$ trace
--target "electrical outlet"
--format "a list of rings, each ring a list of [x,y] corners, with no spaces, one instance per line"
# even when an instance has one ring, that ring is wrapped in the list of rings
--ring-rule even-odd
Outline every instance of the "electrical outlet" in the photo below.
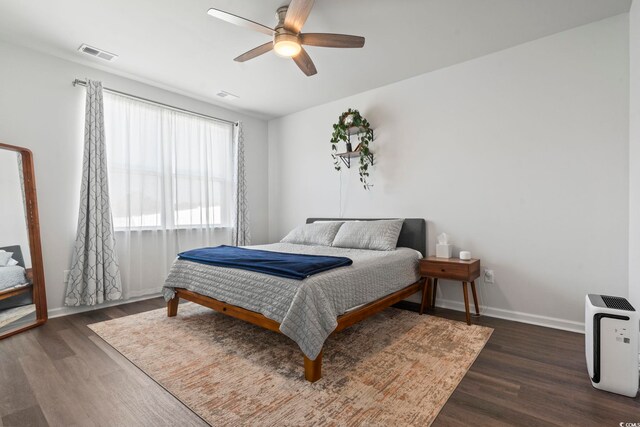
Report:
[[[63,275],[63,283],[66,284],[68,283],[69,278],[70,270],[64,270]]]
[[[495,282],[494,271],[490,269],[484,269],[483,274],[483,279],[484,283],[489,284],[494,284]]]

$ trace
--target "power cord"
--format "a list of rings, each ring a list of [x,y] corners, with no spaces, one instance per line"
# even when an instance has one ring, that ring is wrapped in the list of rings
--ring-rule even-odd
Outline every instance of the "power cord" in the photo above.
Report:
[[[342,176],[343,173],[342,168],[339,172],[339,213],[338,218],[342,218],[343,214],[342,191],[343,193]]]

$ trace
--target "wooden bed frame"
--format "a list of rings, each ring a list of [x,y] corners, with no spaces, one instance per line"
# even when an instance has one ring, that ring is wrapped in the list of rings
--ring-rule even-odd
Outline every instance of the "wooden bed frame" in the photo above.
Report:
[[[280,333],[280,323],[266,317],[262,314],[214,299],[183,288],[175,288],[176,295],[167,304],[167,313],[169,318],[177,315],[180,298],[196,303],[232,317],[240,319],[269,330]],[[338,325],[333,333],[338,332],[420,291],[424,294],[430,295],[429,283],[421,278],[420,280],[402,289],[342,315],[337,318]],[[313,383],[322,377],[322,360],[323,352],[321,351],[314,361],[304,355],[304,363],[305,379]],[[415,249],[420,250],[423,255],[426,248],[426,222],[422,219],[410,221],[420,221],[418,228],[418,234],[423,233],[423,236],[408,236],[414,238],[420,243],[410,245]],[[307,223],[319,220],[330,220],[328,219],[308,219]],[[418,314],[422,315],[424,307],[422,305]],[[414,230],[410,230],[409,234],[415,234]],[[397,246],[401,246],[401,238]],[[405,242],[407,237],[405,232]]]
[[[9,298],[23,294],[28,292],[32,292],[33,288],[33,284],[29,284],[27,285],[22,287],[9,289],[7,290],[0,291],[0,300],[8,299]]]
[[[167,303],[168,317],[173,317],[177,315],[180,298],[187,300],[212,309],[232,317],[240,319],[269,330],[280,333],[280,323],[268,318],[261,314],[233,305],[181,288],[175,288],[176,296]],[[407,287],[342,315],[337,318],[338,324],[334,332],[338,332],[420,291],[427,292],[425,281],[421,280]],[[305,380],[315,382],[321,378],[322,350],[314,361],[304,355]],[[419,314],[422,315],[422,307]]]

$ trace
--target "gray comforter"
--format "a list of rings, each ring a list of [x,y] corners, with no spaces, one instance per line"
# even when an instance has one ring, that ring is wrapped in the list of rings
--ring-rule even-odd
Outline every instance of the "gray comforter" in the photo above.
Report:
[[[27,283],[27,281],[24,268],[16,265],[17,266],[8,266],[0,267],[0,290],[3,290],[14,287],[18,285],[23,285]]]
[[[326,339],[337,326],[337,317],[354,307],[368,303],[408,286],[419,279],[418,266],[419,252],[406,248],[399,248],[393,251],[379,251],[281,243],[251,246],[256,249],[317,255],[344,256],[353,260],[353,264],[318,274],[301,281],[273,276],[245,270],[213,266],[177,259],[171,269],[162,291],[167,302],[175,296],[174,288],[184,288],[261,314],[280,323],[280,331],[295,341],[307,357],[314,360],[321,350]]]

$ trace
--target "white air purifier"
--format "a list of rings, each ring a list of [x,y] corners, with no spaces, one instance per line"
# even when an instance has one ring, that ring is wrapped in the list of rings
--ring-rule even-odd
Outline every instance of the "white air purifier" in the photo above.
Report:
[[[639,383],[639,314],[625,298],[590,294],[585,297],[585,348],[588,371],[593,387],[607,391],[631,397],[636,397],[638,391]]]

